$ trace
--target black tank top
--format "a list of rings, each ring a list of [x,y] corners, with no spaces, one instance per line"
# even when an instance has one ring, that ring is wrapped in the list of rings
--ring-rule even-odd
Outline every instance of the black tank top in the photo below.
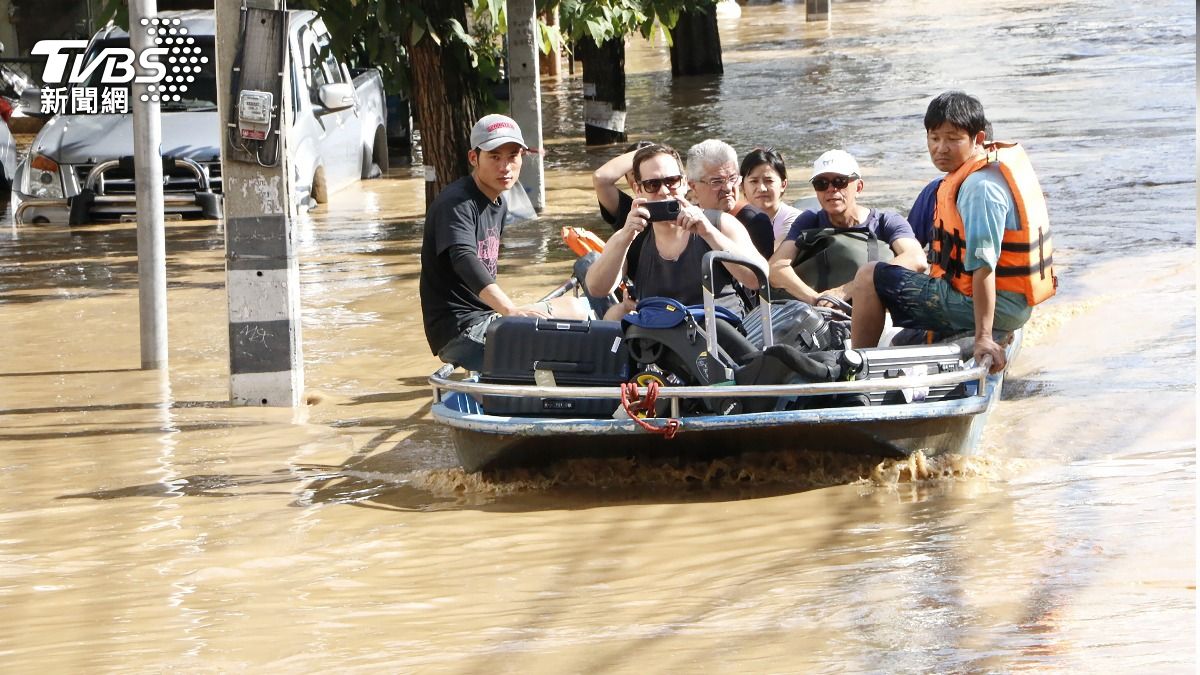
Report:
[[[703,300],[701,281],[703,255],[713,249],[698,234],[691,233],[685,248],[676,260],[666,260],[659,253],[655,244],[654,230],[652,226],[645,230],[642,236],[645,240],[637,254],[636,276],[631,277],[636,287],[638,299],[659,296],[671,298],[688,305],[701,304]],[[714,287],[716,303],[729,309],[739,316],[745,316],[745,307],[735,288],[732,276],[724,266],[718,263],[714,270]]]

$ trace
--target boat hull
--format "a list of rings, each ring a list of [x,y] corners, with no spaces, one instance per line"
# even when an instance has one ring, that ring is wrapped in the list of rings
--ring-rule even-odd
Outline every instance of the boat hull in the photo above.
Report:
[[[851,406],[743,414],[684,416],[673,439],[647,430],[629,418],[571,418],[498,416],[486,413],[464,383],[457,386],[437,374],[431,378],[435,391],[432,413],[435,421],[449,428],[458,458],[467,472],[510,466],[541,465],[572,458],[637,457],[684,460],[734,456],[744,452],[801,450],[901,457],[920,451],[929,456],[974,453],[989,414],[1001,395],[1005,371],[987,374],[983,367],[976,367],[979,379],[970,384],[964,398],[863,406]],[[1019,330],[1007,346],[1008,364],[1017,356],[1021,343]],[[755,397],[753,387],[728,387],[721,391]],[[845,384],[871,390],[880,388],[881,380]],[[900,379],[883,381],[893,390],[914,384]],[[645,421],[656,428],[666,424],[666,419],[656,418]]]
[[[700,459],[731,456],[750,451],[777,450],[805,450],[902,457],[919,450],[929,456],[948,453],[969,454],[978,442],[994,397],[932,403],[685,418],[678,433],[671,439],[644,430],[629,420],[560,419],[499,417],[469,411],[472,400],[456,401],[451,397],[433,407],[434,418],[449,427],[458,458],[467,472],[507,466],[538,464],[579,457],[643,457],[659,459]]]

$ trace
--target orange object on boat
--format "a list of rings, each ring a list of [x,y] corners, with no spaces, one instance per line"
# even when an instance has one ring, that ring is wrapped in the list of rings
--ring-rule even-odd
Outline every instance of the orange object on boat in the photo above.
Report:
[[[564,226],[561,230],[562,238],[569,248],[579,256],[592,252],[600,253],[604,250],[605,242],[589,230],[579,227],[568,227]]]

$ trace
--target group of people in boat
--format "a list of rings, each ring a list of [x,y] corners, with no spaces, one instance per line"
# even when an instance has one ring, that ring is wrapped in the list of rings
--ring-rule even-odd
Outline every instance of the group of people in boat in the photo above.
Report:
[[[636,308],[636,299],[662,295],[690,305],[701,301],[701,257],[710,250],[729,251],[768,270],[770,286],[796,302],[851,310],[851,342],[856,348],[877,346],[889,312],[895,326],[945,334],[974,331],[974,358],[991,357],[993,372],[1005,367],[1005,353],[995,334],[1018,329],[1029,319],[1032,307],[1053,295],[1056,289],[1045,201],[1036,177],[1020,145],[992,141],[982,103],[962,91],[946,91],[929,102],[924,119],[928,152],[940,176],[923,189],[908,217],[866,207],[857,202],[865,184],[856,159],[841,149],[827,151],[815,161],[809,180],[820,208],[802,211],[782,200],[789,181],[783,157],[772,148],[755,148],[738,163],[734,149],[718,139],[705,140],[689,148],[685,158],[665,144],[642,141],[602,166],[593,177],[601,215],[615,230],[582,281],[589,295],[603,298],[627,280],[637,290],[609,309],[604,318],[617,319]],[[430,348],[443,362],[481,371],[488,325],[501,316],[590,319],[590,304],[572,296],[517,306],[496,281],[499,246],[506,210],[503,193],[516,184],[527,147],[517,123],[502,115],[486,115],[473,126],[468,160],[473,173],[446,187],[430,205],[425,220],[420,287],[425,330]],[[815,238],[853,232],[887,255],[854,261],[839,279],[816,281],[796,263]],[[727,263],[713,274],[716,302],[744,317],[761,282],[746,267]],[[619,189],[623,179],[631,192]]]

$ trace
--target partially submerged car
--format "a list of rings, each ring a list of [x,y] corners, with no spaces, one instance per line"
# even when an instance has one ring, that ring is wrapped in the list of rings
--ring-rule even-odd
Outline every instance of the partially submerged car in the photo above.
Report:
[[[16,169],[17,157],[15,142],[7,124],[0,121],[0,190],[8,190],[11,183],[11,178],[14,174]]]
[[[292,199],[301,208],[325,201],[328,195],[359,179],[377,176],[387,169],[386,113],[382,81],[377,70],[367,69],[352,78],[348,69],[330,52],[330,36],[321,18],[314,11],[291,11],[289,35],[293,121],[287,133],[287,157],[293,186]],[[74,224],[131,218],[136,215],[132,113],[55,114],[40,131],[13,175],[13,218],[18,223],[54,222]],[[217,111],[217,93],[214,16],[211,11],[160,12],[159,17],[180,19],[180,26],[198,49],[199,71],[193,74],[184,96],[160,103],[165,211],[173,217],[220,218],[222,188],[220,154],[222,124]],[[85,60],[98,58],[105,48],[130,46],[127,31],[111,26],[99,31],[88,44]],[[104,69],[98,67],[84,87],[93,88],[102,98],[107,86],[100,82]]]

